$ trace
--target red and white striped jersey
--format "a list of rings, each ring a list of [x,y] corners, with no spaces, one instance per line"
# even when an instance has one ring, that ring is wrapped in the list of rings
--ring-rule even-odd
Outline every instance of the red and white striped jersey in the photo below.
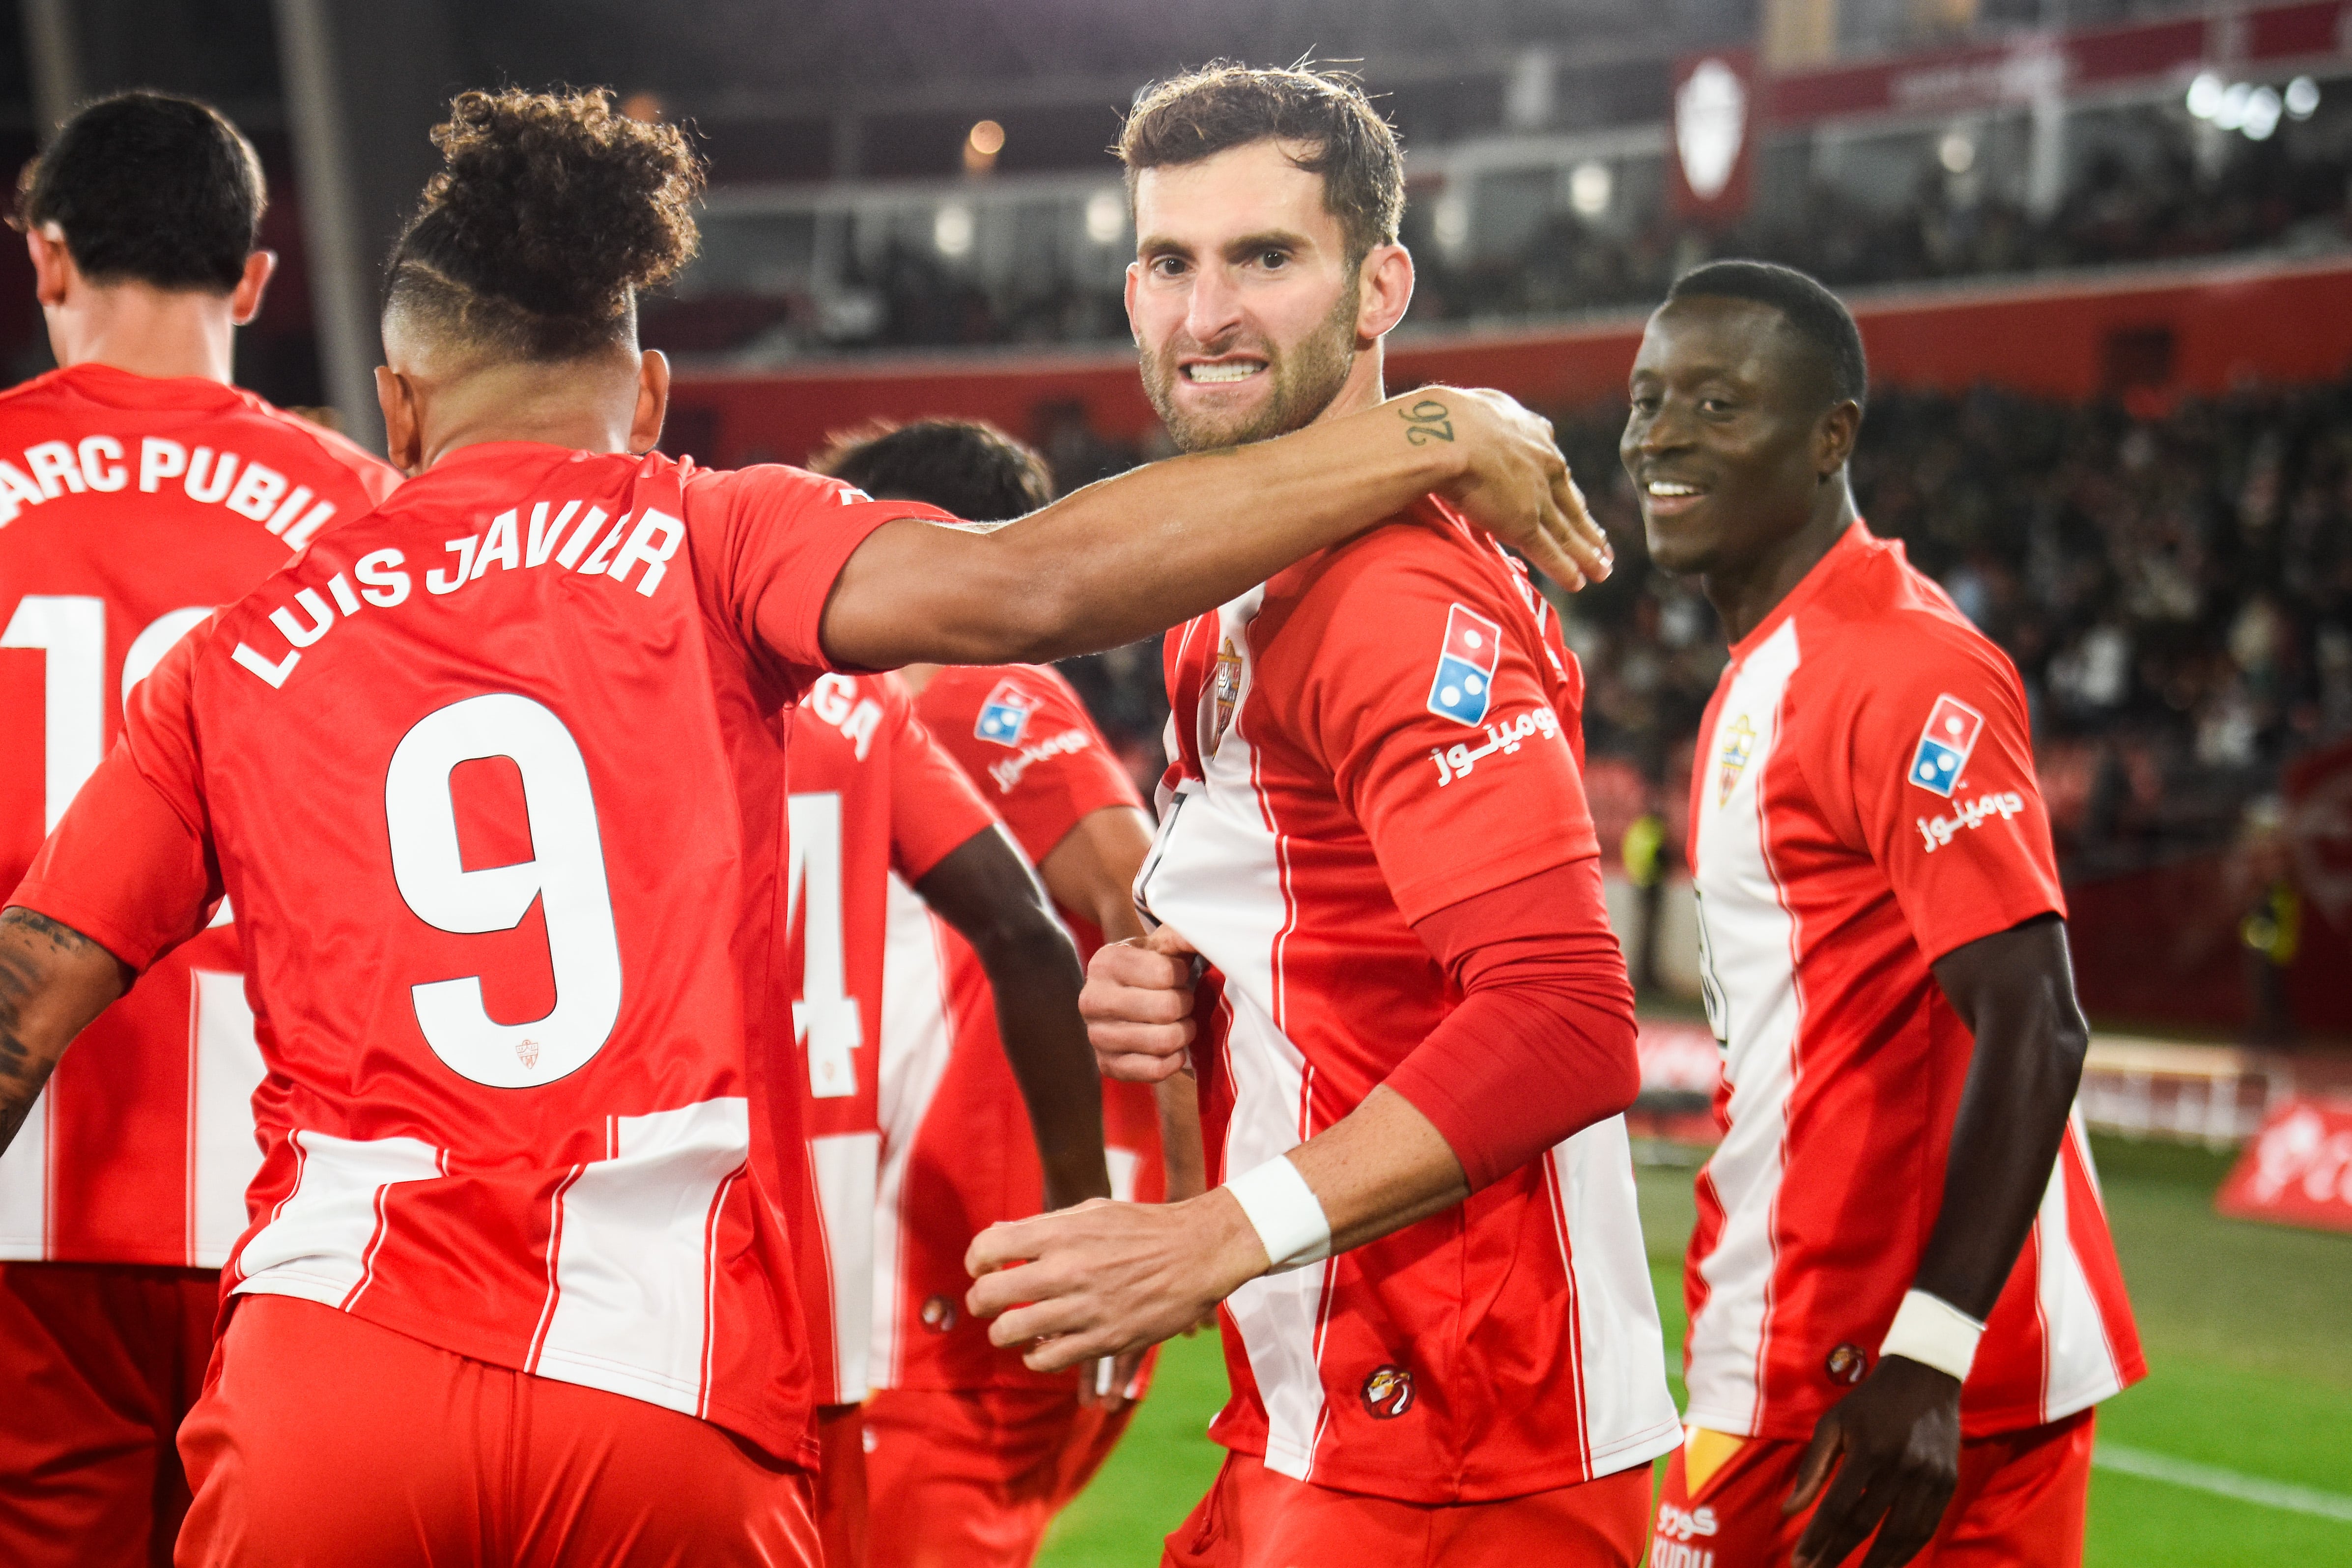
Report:
[[[793,716],[790,758],[790,858],[792,1068],[802,1092],[814,1213],[795,1233],[821,1405],[855,1404],[869,1392],[880,1144],[877,1092],[887,1008],[884,954],[889,889],[921,880],[955,849],[996,824],[956,765],[929,737],[898,677],[825,675]]]
[[[1938,1212],[1954,1119],[1973,1042],[1932,976],[1930,963],[1964,944],[2064,907],[2033,765],[2025,697],[2012,666],[1903,554],[1857,522],[1759,626],[1736,645],[1704,721],[1693,781],[1691,839],[1701,913],[1708,1014],[1727,1059],[1717,1106],[1726,1136],[1699,1179],[1699,1219],[1686,1264],[1688,1421],[1736,1436],[1800,1440],[1867,1369],[1915,1273]],[[1970,1436],[2042,1424],[2113,1394],[2145,1373],[2079,1118],[2066,1139],[2031,1238],[1988,1324],[1961,1405]]]
[[[1001,1043],[989,980],[970,947],[899,884],[894,884],[882,1036],[884,1162],[874,1280],[873,1377],[877,1386],[959,1391],[1000,1386],[1068,1389],[1078,1373],[1038,1373],[988,1341],[988,1323],[965,1313],[966,1255],[972,1238],[990,1224],[1035,1215],[1044,1206],[1043,1178],[1028,1113]],[[1048,667],[944,668],[918,696],[917,708],[931,732],[1003,820],[1024,855],[1035,867],[1085,817],[1100,809],[1144,810],[1139,795],[1065,679]],[[1114,1198],[1159,1202],[1166,1192],[1155,1097],[1148,1085],[1103,1082],[1104,1138]],[[1057,910],[1086,960],[1103,941],[1099,929],[1067,908]]]
[[[890,518],[937,515],[787,468],[706,474],[658,456],[595,455],[519,441],[459,448],[188,637],[136,691],[124,738],[45,847],[17,897],[140,966],[194,931],[223,889],[235,900],[266,1074],[255,1103],[265,1150],[250,1226],[226,1265],[235,1289],[311,1300],[472,1359],[632,1397],[715,1422],[789,1462],[814,1463],[811,1362],[789,1237],[807,1202],[798,1093],[777,1080],[785,946],[785,777],[770,725],[822,672],[822,607],[845,560]]]
[[[1139,879],[1139,901],[1206,955],[1223,995],[1195,1050],[1213,1181],[1247,1170],[1339,1121],[1444,1020],[1461,997],[1412,925],[1442,909],[1598,852],[1580,774],[1581,677],[1525,574],[1489,541],[1432,499],[1357,541],[1313,558],[1168,637],[1171,757],[1155,850]],[[1283,1474],[1332,1488],[1429,1504],[1494,1500],[1587,1480],[1647,1462],[1677,1440],[1623,1120],[1593,1125],[1445,1212],[1325,1262],[1250,1281],[1222,1309],[1233,1399],[1211,1428],[1213,1438]]]
[[[0,395],[0,895],[16,885],[47,834],[115,740],[128,693],[189,628],[276,571],[325,526],[362,514],[398,484],[398,473],[343,438],[277,410],[255,395],[203,378],[152,378],[88,363],[50,373]],[[56,1072],[0,1164],[0,1259],[218,1268],[247,1225],[246,1189],[260,1163],[250,1101],[262,1075],[229,907],[222,907],[211,929],[165,958],[85,1031]]]

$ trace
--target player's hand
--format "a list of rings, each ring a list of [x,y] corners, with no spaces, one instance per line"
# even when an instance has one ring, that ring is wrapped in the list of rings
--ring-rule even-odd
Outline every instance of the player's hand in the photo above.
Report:
[[[1024,1347],[1024,1362],[1034,1371],[1054,1372],[1087,1360],[1139,1350],[1180,1332],[1269,1264],[1264,1245],[1232,1193],[1220,1188],[1180,1205],[1139,1205],[1103,1202],[988,1227],[975,1238],[967,1253],[967,1268],[976,1278],[966,1301],[973,1314],[992,1319],[990,1340],[1002,1348]]]
[[[1535,566],[1572,591],[1609,577],[1614,558],[1604,531],[1592,518],[1554,439],[1553,426],[1501,392],[1437,386],[1418,389],[1381,405],[1423,436],[1412,438],[1423,445],[1441,440],[1459,443],[1465,470],[1443,490],[1475,522],[1527,554]]]
[[[1889,1355],[1821,1419],[1799,1467],[1796,1485],[1783,1506],[1783,1515],[1796,1515],[1828,1489],[1793,1552],[1794,1568],[1834,1568],[1876,1529],[1877,1532],[1863,1568],[1894,1568],[1907,1562],[1932,1540],[1956,1486],[1960,1437],[1958,1379],[1903,1356]]]
[[[1192,1016],[1196,951],[1180,932],[1164,924],[1142,940],[1106,944],[1095,952],[1079,1001],[1099,1069],[1105,1078],[1142,1082],[1159,1082],[1189,1068],[1189,1048],[1198,1031]]]

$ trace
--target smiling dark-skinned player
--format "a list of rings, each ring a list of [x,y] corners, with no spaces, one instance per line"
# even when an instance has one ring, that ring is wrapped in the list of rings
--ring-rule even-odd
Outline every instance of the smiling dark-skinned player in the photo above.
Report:
[[[1621,458],[1637,489],[1653,559],[1669,572],[1698,574],[1730,637],[1730,659],[1700,728],[1690,839],[1701,913],[1708,1017],[1725,1049],[1724,1141],[1698,1179],[1699,1222],[1687,1256],[1686,1441],[1670,1463],[1651,1562],[1659,1568],[1841,1563],[1893,1564],[2078,1564],[2096,1405],[2145,1373],[2074,1102],[2087,1037],[2071,979],[2063,903],[2032,763],[2025,696],[2011,661],[1854,511],[1847,474],[1866,398],[1866,363],[1853,317],[1820,283],[1784,268],[1734,260],[1685,274],[1650,321],[1634,365]]]

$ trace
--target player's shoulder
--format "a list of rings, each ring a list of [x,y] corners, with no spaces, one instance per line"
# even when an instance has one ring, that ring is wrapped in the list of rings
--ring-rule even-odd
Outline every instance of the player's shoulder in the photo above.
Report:
[[[1419,603],[1438,606],[1457,603],[1490,615],[1525,610],[1524,574],[1487,535],[1432,496],[1353,539],[1318,553],[1274,578],[1267,585],[1267,604],[1278,608],[1286,600],[1330,618],[1332,630],[1378,637],[1379,618],[1363,616],[1364,603],[1376,600],[1390,614]]]
[[[783,463],[758,463],[733,468],[706,468],[688,460],[680,463],[682,486],[689,501],[702,506],[740,507],[748,504],[770,510],[821,506],[847,507],[871,500],[865,492],[847,482]]]
[[[1798,629],[1803,663],[1856,692],[1910,689],[1924,685],[1959,682],[2009,689],[2017,682],[2014,666],[2003,649],[1964,615],[1939,585],[1910,563],[1900,541],[1871,538],[1854,542],[1844,569]]]
[[[239,390],[240,412],[258,428],[267,430],[286,447],[329,467],[342,469],[373,503],[381,503],[400,485],[404,477],[399,470],[345,436],[305,416],[277,406],[257,395]]]

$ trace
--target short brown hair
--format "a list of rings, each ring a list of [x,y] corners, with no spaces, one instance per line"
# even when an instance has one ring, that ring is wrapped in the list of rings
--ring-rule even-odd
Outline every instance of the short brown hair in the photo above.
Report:
[[[1323,177],[1325,209],[1340,220],[1351,258],[1358,261],[1376,245],[1396,242],[1404,205],[1402,158],[1394,131],[1371,106],[1358,79],[1349,73],[1307,68],[1257,68],[1220,61],[1147,88],[1137,98],[1115,150],[1125,166],[1131,203],[1137,176],[1144,169],[1195,163],[1233,148],[1269,139],[1306,148],[1296,166]]]
[[[1009,521],[1042,508],[1054,500],[1054,484],[1042,455],[989,423],[974,420],[935,418],[902,425],[879,420],[850,432],[835,434],[808,465],[814,471],[845,480],[877,499],[915,500],[936,506],[961,519],[974,521]]]

